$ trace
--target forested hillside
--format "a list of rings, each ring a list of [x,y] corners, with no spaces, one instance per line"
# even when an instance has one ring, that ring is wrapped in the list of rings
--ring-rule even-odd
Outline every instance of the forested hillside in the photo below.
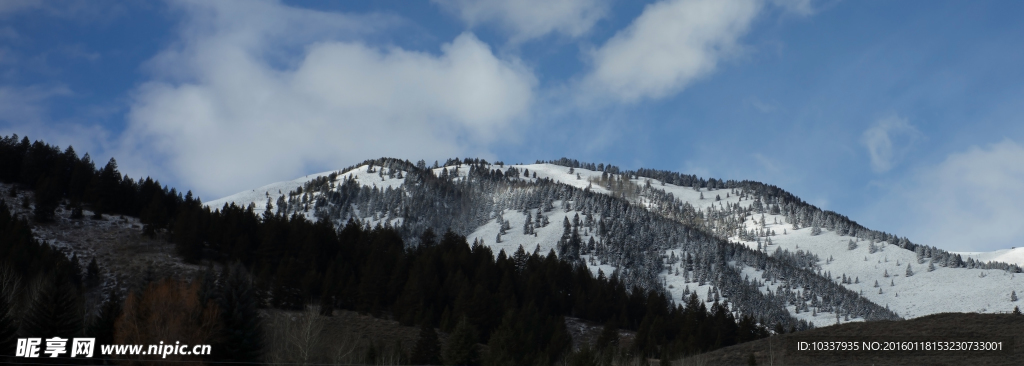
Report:
[[[582,164],[568,159],[530,165],[508,165],[476,159],[453,159],[432,165],[384,158],[285,184],[273,185],[210,205],[149,178],[132,179],[119,173],[114,158],[98,169],[89,156],[11,135],[0,141],[0,181],[11,186],[8,196],[31,215],[18,217],[7,214],[7,228],[17,239],[3,242],[8,272],[22,283],[57,283],[74,288],[69,294],[103,293],[106,319],[98,304],[76,306],[71,328],[95,329],[102,318],[109,335],[117,326],[111,318],[127,302],[135,304],[148,294],[185,293],[219,304],[220,328],[257,327],[238,314],[260,308],[293,311],[316,305],[325,317],[335,309],[356,311],[462,337],[489,346],[490,362],[509,357],[520,362],[551,363],[573,353],[562,318],[569,317],[638,332],[630,350],[648,356],[671,357],[705,351],[776,333],[789,332],[842,321],[899,319],[898,315],[848,288],[854,278],[837,281],[824,268],[833,260],[802,250],[791,251],[773,244],[780,234],[764,222],[765,214],[814,236],[826,232],[850,239],[850,251],[863,239],[870,246],[896,245],[947,268],[981,268],[1020,272],[1015,264],[976,261],[861,226],[839,214],[817,208],[776,187],[749,181],[726,181],[653,170],[624,171],[609,165]],[[112,278],[97,275],[104,263],[79,264],[74,251],[57,251],[31,237],[32,225],[49,225],[58,217],[87,222],[118,214],[140,218],[145,236],[172,242],[182,262],[233,269],[218,276],[211,270],[201,278],[178,278],[168,284],[151,277],[142,285],[110,282]],[[25,317],[43,287],[21,288],[9,296],[10,329],[26,332]],[[259,359],[258,331],[248,331],[250,349],[217,356],[226,359]],[[800,313],[829,313],[818,320]]]
[[[448,201],[426,199],[428,187],[445,199],[454,198],[468,205],[480,196],[462,191],[470,185],[406,164],[409,173],[421,180],[421,205],[403,210],[407,224],[398,229],[388,224],[371,227],[353,219],[337,230],[326,206],[320,203],[321,220],[312,223],[303,215],[266,211],[259,216],[251,209],[227,205],[211,212],[190,192],[183,195],[149,178],[136,180],[120,175],[114,160],[97,170],[87,154],[80,158],[71,147],[63,150],[13,135],[0,141],[0,180],[34,192],[33,199],[19,203],[32,211],[31,217],[16,218],[0,211],[5,237],[3,250],[7,276],[15,283],[52,283],[50,287],[5,286],[4,341],[20,336],[100,334],[101,342],[117,341],[143,343],[154,335],[141,328],[126,328],[125,317],[155,314],[157,303],[182,304],[179,310],[207,314],[196,318],[207,323],[183,325],[183,329],[208,329],[188,339],[222,346],[210,360],[255,361],[261,354],[256,308],[300,309],[314,303],[328,316],[333,308],[350,309],[396,319],[404,323],[470,335],[469,349],[477,342],[490,346],[483,361],[546,364],[573,354],[562,317],[571,316],[604,324],[610,333],[619,327],[638,331],[630,349],[641,354],[665,357],[700,352],[766,336],[765,320],[716,302],[709,307],[694,295],[684,302],[667,298],[661,288],[643,280],[642,267],[611,274],[593,274],[574,253],[581,249],[571,242],[561,258],[553,253],[494,253],[483,245],[471,245],[456,230],[466,230],[464,215],[477,215],[485,211],[453,208]],[[52,221],[59,213],[75,220],[103,219],[104,215],[139,216],[148,235],[172,240],[185,262],[221,263],[224,272],[220,277],[210,272],[200,278],[150,279],[145,287],[94,283],[94,269],[84,270],[72,259],[33,238],[29,227]],[[583,203],[587,193],[533,182],[534,190],[553,199],[562,195],[579,195],[578,210],[596,210]],[[325,181],[320,184],[334,186],[354,199],[382,198],[346,183]],[[508,183],[496,173],[480,171],[478,188],[484,192]],[[88,309],[80,300],[85,292],[107,290],[107,300]],[[661,232],[662,241],[700,234],[677,228]],[[621,212],[632,212],[627,204],[617,205],[594,196],[592,205],[606,204]],[[775,323],[782,329],[800,325],[783,320]],[[719,272],[718,276],[729,275],[728,268],[717,261]],[[446,227],[444,235],[433,235],[435,225]],[[375,162],[378,166],[400,162],[386,159]],[[608,221],[608,233],[622,224]],[[729,250],[714,250],[720,261]],[[433,207],[436,211],[428,215],[423,211],[418,207]],[[44,307],[41,302],[60,304],[60,308]],[[618,343],[605,336],[606,347]],[[347,199],[339,193],[332,200]]]

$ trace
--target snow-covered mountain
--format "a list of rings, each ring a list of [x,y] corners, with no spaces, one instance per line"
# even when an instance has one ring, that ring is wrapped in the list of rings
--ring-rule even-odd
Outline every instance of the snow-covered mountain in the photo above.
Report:
[[[1008,312],[1021,302],[1010,301],[1013,294],[1024,297],[1024,248],[985,253],[951,253],[865,228],[834,212],[822,211],[777,188],[754,182],[724,181],[650,170],[624,172],[612,166],[584,164],[564,159],[554,163],[504,165],[474,159],[452,160],[436,168],[392,159],[377,159],[346,169],[310,175],[290,181],[274,183],[205,203],[215,209],[227,204],[252,207],[256,213],[298,214],[342,224],[352,219],[371,225],[388,225],[401,230],[411,243],[424,228],[449,229],[510,256],[521,247],[528,252],[555,253],[588,266],[594,273],[615,274],[637,286],[662,286],[679,302],[693,292],[704,301],[720,300],[732,303],[734,311],[755,314],[769,325],[786,316],[794,327],[804,323],[825,324],[888,318],[885,308],[907,319],[942,312]]]

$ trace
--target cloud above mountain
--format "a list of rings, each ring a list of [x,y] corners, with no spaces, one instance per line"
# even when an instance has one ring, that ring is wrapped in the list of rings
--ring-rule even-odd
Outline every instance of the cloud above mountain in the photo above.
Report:
[[[693,82],[715,71],[720,61],[740,51],[739,38],[746,33],[762,6],[761,2],[754,0],[668,0],[647,5],[639,16],[628,26],[591,53],[593,70],[584,83],[583,89],[629,103],[648,98],[657,99],[679,92]]]
[[[475,27],[492,24],[509,34],[511,41],[518,43],[554,33],[569,37],[578,37],[588,32],[598,20],[605,16],[608,10],[608,0],[524,0],[514,1],[492,0],[432,0],[443,8],[453,13],[470,26]]]
[[[358,40],[360,34],[387,25],[388,18],[330,13],[288,7],[275,2],[217,2],[181,1],[175,5],[188,15],[179,40],[149,62],[154,77],[135,91],[124,138],[122,165],[130,171],[169,171],[187,186],[212,197],[239,191],[255,184],[291,178],[317,168],[337,168],[342,162],[353,163],[369,157],[385,155],[410,158],[452,156],[488,143],[530,108],[536,81],[530,70],[514,59],[500,58],[471,33],[464,33],[445,43],[437,54],[387,46],[370,45]],[[281,59],[276,51],[301,48],[297,57]]]
[[[923,137],[922,133],[905,119],[897,116],[889,116],[879,120],[864,132],[861,140],[868,153],[872,169],[877,173],[887,172],[900,163],[913,146]]]
[[[975,146],[963,151],[950,154],[940,163],[915,170],[909,178],[889,184],[886,193],[878,201],[872,213],[896,225],[896,232],[916,242],[949,250],[976,251],[1001,249],[1024,246],[1020,240],[1024,235],[1024,204],[1024,147],[1011,139],[984,146]]]

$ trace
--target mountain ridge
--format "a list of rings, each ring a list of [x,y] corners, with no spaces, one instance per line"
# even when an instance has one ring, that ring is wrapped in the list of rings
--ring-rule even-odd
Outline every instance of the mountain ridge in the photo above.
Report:
[[[555,250],[561,257],[585,262],[593,271],[637,276],[637,269],[648,272],[634,279],[645,288],[662,287],[679,303],[695,292],[705,301],[727,298],[723,286],[730,289],[732,297],[756,287],[761,295],[783,304],[788,315],[809,323],[835,322],[816,316],[823,310],[843,322],[861,319],[856,312],[844,310],[838,295],[811,295],[806,292],[831,293],[825,287],[837,285],[883,308],[893,301],[898,313],[913,317],[951,310],[989,312],[1008,311],[996,303],[995,297],[972,294],[971,298],[985,298],[986,304],[954,309],[907,303],[914,296],[912,286],[920,287],[919,279],[940,276],[926,270],[930,263],[956,279],[963,274],[946,270],[970,270],[985,278],[996,268],[1011,277],[988,286],[968,286],[994,291],[1001,288],[1024,289],[1016,275],[1021,269],[1016,263],[984,262],[933,247],[916,244],[892,234],[870,230],[837,213],[819,209],[778,187],[752,181],[707,179],[671,172],[646,169],[627,171],[610,165],[583,163],[568,159],[530,164],[489,163],[480,159],[452,159],[432,167],[393,158],[371,159],[343,170],[323,172],[290,181],[280,182],[205,203],[212,208],[231,202],[262,212],[269,206],[280,214],[302,213],[311,219],[332,218],[336,225],[354,218],[368,225],[387,225],[406,228],[409,239],[426,226],[436,229],[454,228],[457,232],[491,247],[496,255],[502,250],[510,254],[522,246],[529,252]],[[587,201],[594,194],[610,197],[666,220],[720,241],[712,246],[735,245],[740,249],[727,249],[729,261],[721,261],[723,256],[702,252],[700,268],[728,267],[737,272],[732,282],[747,284],[748,290],[737,290],[734,284],[717,283],[685,260],[700,253],[674,241],[680,238],[670,234],[655,240],[658,254],[633,255],[620,252],[616,241],[652,240],[647,238],[608,237],[600,232],[609,211]],[[424,179],[453,182],[449,189],[473,191],[480,182],[504,182],[489,197],[460,202],[476,216],[463,213],[426,223],[409,215],[407,202]],[[787,262],[831,283],[811,291],[807,277],[799,281],[805,285],[795,290],[793,280],[786,281],[762,259],[737,257],[743,247]],[[855,249],[839,252],[837,246],[874,250],[862,258],[879,255],[869,272],[850,264]],[[897,271],[894,265],[920,265],[918,278],[906,277],[902,268]],[[889,279],[889,288],[864,288],[863,281]],[[581,228],[580,243],[573,244],[571,231]],[[344,203],[337,193],[342,185],[349,185]],[[870,278],[876,269],[891,277]],[[550,188],[559,185],[572,188],[552,193]],[[371,199],[362,202],[355,188]],[[927,295],[921,302],[934,303]],[[642,224],[635,221],[621,228]],[[904,290],[904,299],[895,299]]]

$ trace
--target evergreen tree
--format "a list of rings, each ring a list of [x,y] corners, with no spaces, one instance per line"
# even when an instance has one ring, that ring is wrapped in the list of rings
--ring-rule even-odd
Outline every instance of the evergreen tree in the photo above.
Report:
[[[426,247],[431,247],[437,244],[437,238],[435,233],[432,229],[428,228],[422,232],[419,238],[421,246]]]
[[[462,317],[458,324],[450,335],[447,342],[442,351],[442,355],[445,365],[457,365],[461,366],[468,365],[476,365],[478,361],[477,343],[478,335],[475,328],[471,325],[466,317]]]
[[[419,336],[411,357],[411,363],[418,365],[435,365],[440,364],[440,350],[438,338],[435,329],[425,322],[421,327]]]
[[[50,276],[43,285],[32,301],[23,318],[22,333],[25,337],[53,337],[70,338],[80,335],[83,328],[83,312],[78,290],[65,281],[58,282],[55,276]]]
[[[35,199],[33,211],[33,217],[38,222],[52,222],[55,216],[54,212],[62,197],[60,185],[56,177],[44,177],[40,182],[35,191]]]
[[[538,313],[536,308],[529,306],[521,311],[513,309],[506,313],[503,317],[500,325],[492,334],[489,341],[488,364],[497,365],[549,364],[558,359],[572,344],[564,325],[564,318],[556,316],[549,317]]]
[[[86,276],[86,284],[90,287],[97,287],[100,283],[100,270],[94,256],[87,267]]]
[[[609,320],[603,327],[601,332],[596,341],[596,347],[600,350],[610,350],[618,347],[619,343],[619,330],[617,325],[613,320]]]
[[[96,337],[96,345],[106,345],[115,343],[114,336],[114,330],[117,318],[121,316],[123,308],[122,309],[123,300],[115,289],[107,292],[106,299],[101,306],[98,315],[89,326],[89,336]],[[106,358],[107,356],[97,354],[96,358]]]
[[[1018,300],[1018,298],[1015,291],[1011,291],[1011,295],[1010,300],[1014,302]]]
[[[231,265],[225,278],[221,279],[222,283],[218,301],[221,319],[223,326],[220,338],[220,343],[216,349],[214,356],[217,360],[243,363],[248,364],[256,364],[260,360],[263,347],[262,336],[262,326],[257,308],[258,302],[252,281],[244,267],[240,264]]]

